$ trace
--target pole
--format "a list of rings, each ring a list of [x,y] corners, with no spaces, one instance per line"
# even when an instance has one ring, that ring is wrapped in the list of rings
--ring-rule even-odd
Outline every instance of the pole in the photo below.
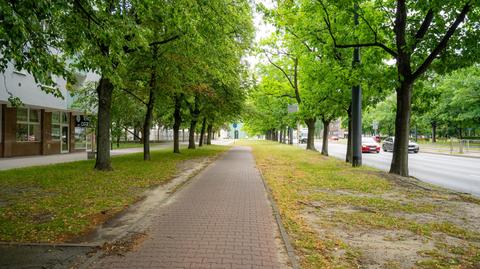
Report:
[[[352,87],[352,158],[353,156],[352,165],[354,167],[358,167],[362,165],[361,137],[362,135],[362,91],[360,85],[356,85]],[[354,48],[352,67],[355,68],[360,64],[360,59],[359,46]],[[354,20],[356,27],[359,23],[358,16],[358,4],[359,3],[355,2],[354,7]]]

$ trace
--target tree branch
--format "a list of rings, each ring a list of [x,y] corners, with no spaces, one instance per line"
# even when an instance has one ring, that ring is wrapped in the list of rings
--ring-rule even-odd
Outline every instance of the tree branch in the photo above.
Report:
[[[278,98],[282,98],[287,97],[292,99],[296,99],[296,97],[289,94],[276,95],[271,93],[265,93],[265,95],[272,96]]]
[[[86,15],[88,19],[92,21],[99,26],[103,25],[91,14],[84,8],[80,1],[81,0],[75,0],[74,3],[79,7],[80,11]]]
[[[264,51],[264,53],[266,56],[268,60],[271,64],[282,72],[282,73],[287,79],[290,85],[294,90],[295,88],[295,86],[291,79],[283,68],[273,62],[266,51]]]
[[[136,95],[132,92],[126,89],[122,88],[121,90],[127,93],[133,97],[138,101],[144,104],[144,105],[148,105],[148,103],[147,103],[142,99]]]
[[[152,42],[148,45],[150,46],[155,46],[165,44],[175,40],[179,38],[181,36],[179,35],[175,35],[171,37],[164,40]]]
[[[427,13],[420,27],[414,37],[415,41],[412,46],[412,52],[416,48],[419,42],[423,39],[429,28],[433,19],[434,15],[433,10],[430,8]]]
[[[324,10],[326,17],[324,17],[324,20],[327,26],[327,29],[331,37],[335,47],[340,48],[345,48],[366,47],[379,47],[391,55],[396,58],[397,57],[397,53],[393,50],[384,44],[380,42],[378,42],[376,32],[375,32],[368,22],[367,24],[369,27],[374,33],[374,42],[370,42],[353,44],[337,44],[337,41],[332,31],[331,24],[328,11],[322,0],[317,0],[321,5],[323,10]],[[365,20],[363,17],[361,19]]]
[[[463,22],[467,14],[471,8],[471,2],[469,1],[463,6],[462,10],[453,23],[449,28],[441,40],[433,50],[430,54],[420,66],[413,74],[413,78],[415,79],[422,75],[427,69],[433,61],[440,53],[440,52],[446,48],[448,42],[455,32],[460,24]]]

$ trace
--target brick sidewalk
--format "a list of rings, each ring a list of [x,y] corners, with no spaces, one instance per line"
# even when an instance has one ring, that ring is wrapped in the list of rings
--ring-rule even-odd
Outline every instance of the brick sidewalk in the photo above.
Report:
[[[147,239],[140,244],[134,251],[126,253],[125,256],[108,256],[97,261],[92,267],[99,268],[287,268],[285,264],[286,258],[277,242],[278,230],[272,214],[272,209],[267,197],[261,178],[255,166],[254,160],[249,148],[236,146],[195,178],[187,186],[172,197],[172,202],[160,208],[149,229]]]

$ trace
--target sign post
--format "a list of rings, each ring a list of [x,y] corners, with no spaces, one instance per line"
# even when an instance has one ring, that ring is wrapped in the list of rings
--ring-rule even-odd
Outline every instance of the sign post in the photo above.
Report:
[[[378,121],[373,121],[372,126],[372,127],[374,130],[374,135],[377,135],[378,133],[378,123],[379,125]]]
[[[233,143],[235,144],[235,138],[236,140],[238,135],[237,131],[237,127],[238,127],[237,123],[233,123],[232,125],[234,129],[234,139]]]

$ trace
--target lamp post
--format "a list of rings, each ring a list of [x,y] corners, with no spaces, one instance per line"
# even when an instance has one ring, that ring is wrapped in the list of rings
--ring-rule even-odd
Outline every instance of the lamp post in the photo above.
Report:
[[[362,90],[359,84],[352,87],[352,146],[352,167],[358,167],[362,165],[361,137],[362,135]],[[354,47],[352,67],[355,68],[360,64],[360,56],[359,47]],[[354,4],[354,20],[355,26],[359,25],[358,14],[358,4],[356,1]]]

